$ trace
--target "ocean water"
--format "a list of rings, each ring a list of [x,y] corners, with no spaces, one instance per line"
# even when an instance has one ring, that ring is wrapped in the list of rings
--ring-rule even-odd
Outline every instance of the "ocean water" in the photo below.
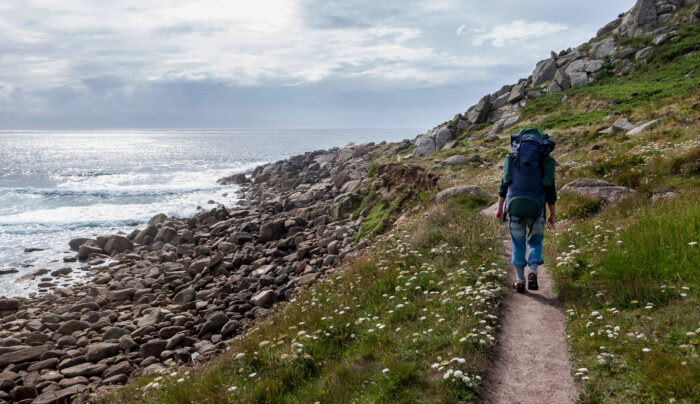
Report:
[[[414,130],[368,130],[263,130],[153,131],[36,132],[32,131],[0,131],[0,271],[17,270],[0,276],[0,296],[24,296],[39,291],[38,285],[44,276],[29,277],[43,267],[50,270],[70,266],[73,270],[71,276],[56,283],[67,285],[85,278],[80,263],[64,263],[62,257],[76,253],[70,251],[67,243],[72,238],[132,232],[131,222],[138,222],[138,228],[143,228],[148,219],[159,212],[179,218],[197,213],[197,207],[211,208],[210,200],[229,206],[236,205],[235,186],[220,186],[215,181],[221,177],[249,170],[260,164],[275,161],[308,151],[354,143],[393,141],[414,137],[418,132]],[[36,248],[42,251],[25,252],[25,248]]]

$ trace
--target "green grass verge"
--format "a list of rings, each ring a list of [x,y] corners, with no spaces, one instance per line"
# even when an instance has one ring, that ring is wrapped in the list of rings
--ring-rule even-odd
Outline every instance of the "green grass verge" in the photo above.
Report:
[[[364,252],[350,264],[297,295],[244,337],[233,342],[225,355],[205,368],[173,371],[156,379],[144,378],[104,399],[108,402],[188,403],[195,402],[267,403],[361,403],[472,402],[476,400],[482,374],[487,367],[494,343],[497,305],[504,290],[504,262],[500,254],[500,232],[498,224],[477,214],[480,204],[459,200],[432,211],[402,231],[395,231],[378,240],[372,250]]]
[[[700,279],[700,207],[697,203],[698,192],[690,191],[674,198],[653,203],[645,197],[631,198],[619,205],[607,207],[598,217],[579,222],[556,236],[546,249],[550,257],[556,257],[555,278],[561,300],[568,314],[567,329],[576,376],[582,383],[580,402],[593,403],[666,402],[700,402],[700,359],[697,348],[700,329],[700,306],[697,299]]]

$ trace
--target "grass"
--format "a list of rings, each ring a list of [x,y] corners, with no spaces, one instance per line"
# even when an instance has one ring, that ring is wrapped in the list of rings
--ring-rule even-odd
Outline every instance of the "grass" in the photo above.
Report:
[[[431,211],[401,230],[396,230],[379,239],[372,250],[364,252],[350,264],[298,294],[248,334],[232,343],[224,356],[205,368],[177,369],[156,379],[145,378],[105,398],[109,402],[184,403],[188,402],[289,403],[303,402],[348,403],[474,402],[479,391],[481,375],[488,366],[494,342],[496,309],[504,288],[504,263],[500,255],[500,235],[498,225],[478,214],[479,201],[459,200]]]
[[[577,378],[583,383],[580,401],[594,403],[660,402],[700,402],[700,359],[697,352],[700,323],[700,307],[697,302],[700,285],[700,248],[697,244],[700,233],[700,207],[697,203],[698,191],[688,191],[677,197],[652,203],[643,196],[627,199],[622,205],[607,207],[596,218],[578,221],[571,227],[559,233],[545,248],[549,256],[556,257],[555,278],[561,300],[568,314],[567,332]]]

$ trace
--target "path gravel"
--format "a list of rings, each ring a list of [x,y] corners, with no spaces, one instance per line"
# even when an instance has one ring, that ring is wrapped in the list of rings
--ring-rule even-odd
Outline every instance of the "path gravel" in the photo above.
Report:
[[[506,403],[510,404],[545,403],[551,404],[574,403],[577,396],[577,386],[572,376],[564,325],[564,317],[557,299],[551,288],[551,281],[546,268],[539,267],[539,290],[519,294],[512,289],[502,302],[501,323],[493,365],[485,378],[485,389],[481,400],[485,403]],[[511,245],[507,231],[503,239],[504,253],[510,261]],[[515,280],[514,269],[509,265],[508,279],[511,285]]]

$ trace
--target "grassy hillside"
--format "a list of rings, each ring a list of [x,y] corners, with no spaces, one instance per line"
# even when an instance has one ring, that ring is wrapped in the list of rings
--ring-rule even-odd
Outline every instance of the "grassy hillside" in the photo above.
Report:
[[[183,374],[177,371],[152,379],[145,379],[106,399],[110,402],[184,403],[188,402],[283,403],[309,402],[338,403],[453,402],[474,401],[495,340],[497,306],[504,289],[504,263],[500,253],[500,227],[476,213],[481,203],[461,199],[428,214],[400,230],[386,235],[369,251],[350,265],[298,295],[250,333],[232,344],[227,355],[205,368],[193,369]]]

